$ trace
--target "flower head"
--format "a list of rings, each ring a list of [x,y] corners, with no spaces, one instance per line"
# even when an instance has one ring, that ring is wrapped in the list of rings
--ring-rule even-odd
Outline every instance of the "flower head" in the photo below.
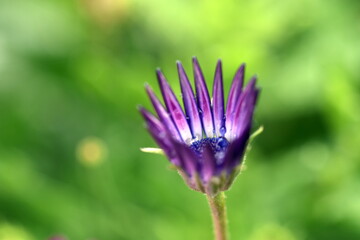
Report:
[[[178,71],[184,107],[184,111],[167,81],[161,71],[157,69],[157,77],[165,105],[165,107],[156,96],[150,86],[146,85],[146,90],[158,116],[156,117],[141,106],[139,109],[146,122],[147,128],[153,138],[169,159],[177,168],[179,172],[189,186],[193,189],[213,196],[219,192],[227,190],[240,170],[243,161],[244,155],[250,136],[253,114],[259,91],[256,87],[256,76],[251,79],[247,86],[243,88],[245,65],[241,65],[234,77],[225,108],[224,99],[222,68],[222,64],[219,59],[216,67],[213,88],[213,96],[210,98],[203,74],[197,59],[193,57],[193,65],[195,84],[195,95],[181,62],[177,62]]]

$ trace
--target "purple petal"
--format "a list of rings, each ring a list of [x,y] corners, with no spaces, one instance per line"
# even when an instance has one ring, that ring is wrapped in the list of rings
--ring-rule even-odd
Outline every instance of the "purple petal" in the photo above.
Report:
[[[241,94],[244,80],[245,64],[242,64],[237,71],[234,77],[230,90],[227,103],[226,112],[226,121],[225,125],[227,130],[226,135],[230,134],[230,130],[232,125],[234,114],[234,110],[236,106],[240,99]]]
[[[223,168],[225,170],[229,173],[238,165],[243,161],[243,156],[245,152],[247,144],[250,134],[250,126],[248,125],[243,134],[238,138],[231,142],[226,151],[224,159]]]
[[[238,123],[233,125],[233,131],[232,133],[236,136],[234,137],[239,136],[246,130],[248,124],[251,127],[253,115],[258,95],[259,91],[255,86],[256,82],[256,78],[254,77],[250,83],[248,88],[244,96],[242,103],[241,103],[239,108],[235,110],[235,112],[234,123]]]
[[[206,183],[214,176],[216,168],[216,159],[212,150],[210,146],[208,145],[207,144],[204,148],[202,155],[202,170],[201,168],[202,177],[205,183]]]
[[[149,85],[145,85],[146,91],[154,107],[154,108],[165,127],[167,127],[168,130],[171,136],[180,141],[181,141],[181,137],[169,114],[158,99]]]
[[[256,77],[253,77],[251,81],[249,82],[244,91],[241,95],[238,105],[236,107],[235,106],[233,119],[230,131],[230,135],[229,140],[234,139],[240,137],[249,125],[251,127],[252,118],[257,98],[258,94],[258,90],[255,86],[256,82]]]
[[[186,145],[182,143],[173,141],[173,145],[179,157],[180,163],[180,164],[185,172],[191,177],[195,175],[197,172],[199,160],[197,155]]]
[[[212,102],[214,121],[215,130],[216,136],[222,136],[224,135],[226,131],[225,126],[224,105],[223,81],[222,74],[222,69],[221,60],[219,60],[217,64],[215,73],[213,89],[213,97]]]
[[[201,118],[204,130],[205,133],[207,137],[213,137],[214,133],[213,117],[212,115],[211,104],[209,95],[205,80],[199,64],[196,58],[194,56],[193,61],[194,75],[196,92],[197,100],[199,108],[199,111]]]
[[[190,84],[187,76],[181,63],[177,62],[178,71],[183,98],[186,115],[189,117],[189,121],[192,132],[194,138],[199,139],[203,138],[202,137],[202,128],[200,119],[197,106],[195,100],[194,94],[192,88]]]
[[[148,111],[142,107],[139,107],[139,110],[143,117],[146,123],[149,132],[159,146],[159,147],[163,149],[165,153],[173,164],[180,166],[180,162],[174,150],[173,143],[176,140],[172,140],[163,124],[152,114]]]
[[[186,141],[189,139],[192,139],[192,135],[188,124],[185,116],[181,107],[170,86],[163,75],[160,70],[157,70],[157,75],[159,83],[164,100],[166,106],[168,111],[170,114],[183,140]]]

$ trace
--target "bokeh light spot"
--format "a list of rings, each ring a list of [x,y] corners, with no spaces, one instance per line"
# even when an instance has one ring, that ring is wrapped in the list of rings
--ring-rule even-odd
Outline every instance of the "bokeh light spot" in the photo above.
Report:
[[[91,167],[97,166],[101,164],[105,159],[107,154],[107,149],[105,144],[104,141],[98,138],[94,137],[87,137],[80,141],[77,147],[77,157],[78,159],[83,165]]]

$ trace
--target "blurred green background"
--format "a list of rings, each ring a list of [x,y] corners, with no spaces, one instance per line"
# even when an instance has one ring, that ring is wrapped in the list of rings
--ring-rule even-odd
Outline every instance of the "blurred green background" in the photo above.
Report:
[[[56,235],[66,236],[70,240],[94,239],[101,240],[155,240],[212,239],[211,220],[205,197],[188,189],[176,172],[169,169],[169,164],[165,157],[140,152],[139,147],[156,146],[143,127],[143,122],[136,110],[136,104],[150,105],[143,88],[144,82],[148,82],[158,91],[154,70],[160,66],[180,97],[175,61],[180,59],[192,78],[191,56],[198,57],[208,83],[212,82],[216,62],[219,57],[223,60],[224,77],[226,92],[238,65],[247,62],[246,80],[257,73],[262,90],[255,118],[255,126],[265,125],[265,132],[256,139],[247,160],[247,167],[228,193],[228,215],[232,239],[263,240],[360,240],[360,2],[356,0],[251,0],[232,1],[200,0],[66,0],[56,1],[34,0],[0,0],[0,240],[37,240]]]

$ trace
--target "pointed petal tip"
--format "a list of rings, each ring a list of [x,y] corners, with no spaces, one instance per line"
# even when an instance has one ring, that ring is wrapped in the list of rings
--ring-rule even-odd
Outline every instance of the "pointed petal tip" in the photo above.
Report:
[[[153,99],[155,95],[153,90],[151,86],[147,84],[145,86],[145,90],[150,99]]]
[[[200,67],[200,65],[197,58],[195,57],[194,56],[192,60],[193,66],[195,77],[195,81],[198,80],[196,76],[196,74],[202,74]]]
[[[159,67],[156,71],[156,73],[159,85],[162,86],[163,86],[164,83],[167,83],[167,81],[165,77],[160,68]]]
[[[139,106],[138,104],[137,109],[145,120],[148,122],[149,119],[153,119],[156,118],[152,113],[142,106],[140,104]]]
[[[192,57],[192,62],[194,66],[199,67],[199,65],[200,65],[197,57],[195,56]]]
[[[200,68],[200,65],[197,57],[195,55],[192,59],[193,66],[196,68]]]
[[[222,82],[222,63],[221,59],[219,59],[216,65],[215,74],[215,79],[214,81],[216,81],[216,79],[221,80]],[[220,77],[221,79],[218,79]]]
[[[156,75],[159,81],[161,78],[164,78],[164,74],[162,72],[160,68],[156,68]]]
[[[153,91],[152,87],[147,83],[144,84],[144,86],[147,93],[148,91],[148,93]]]
[[[148,126],[148,121],[154,117],[152,113],[151,113],[146,109],[142,106],[140,105],[138,105],[137,108],[140,113],[145,120]]]
[[[181,73],[179,72],[184,72],[184,68],[181,61],[179,60],[177,60],[176,63],[178,72]]]
[[[217,62],[216,67],[215,73],[216,77],[222,77],[222,62],[220,58]]]
[[[186,81],[188,81],[186,73],[184,68],[180,61],[177,61],[177,66],[178,74],[181,86],[183,89],[183,85],[184,85]]]
[[[181,61],[177,60],[176,62],[177,68],[179,72],[182,71],[184,71],[183,65],[182,65]]]
[[[236,88],[240,88],[240,92],[242,91],[241,88],[242,90],[244,80],[245,70],[245,63],[241,64],[243,65],[240,65],[235,74],[231,88],[231,90],[239,90],[237,89],[232,89],[233,87]]]
[[[257,75],[254,75],[250,80],[247,85],[252,88],[256,88],[255,87],[257,81],[257,77],[258,79]]]
[[[246,63],[242,63],[240,66],[238,71],[244,71],[246,67]]]
[[[184,68],[181,62],[179,61],[177,61],[177,68],[180,80],[181,81],[185,81],[183,80],[187,79],[187,76]]]
[[[144,107],[141,105],[137,105],[137,108],[140,113],[146,118],[151,117],[155,116],[154,115]]]

